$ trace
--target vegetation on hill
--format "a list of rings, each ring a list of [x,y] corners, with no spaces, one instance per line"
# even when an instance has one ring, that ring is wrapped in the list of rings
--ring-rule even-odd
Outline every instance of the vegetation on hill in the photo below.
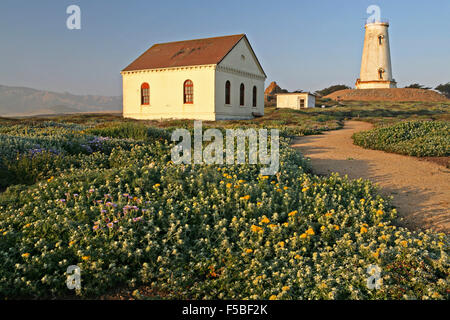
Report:
[[[423,85],[416,83],[414,83],[412,84],[404,87],[407,88],[423,89],[432,89],[429,87],[427,87]]]
[[[315,92],[316,94],[323,97],[328,95],[336,91],[347,89],[350,89],[350,87],[345,85],[333,85],[331,86]]]
[[[390,126],[377,128],[368,131],[356,133],[353,137],[354,143],[365,148],[375,149],[390,152],[420,157],[443,156],[450,156],[450,123],[441,121],[411,121],[407,122],[400,122]]]
[[[397,215],[387,199],[381,197],[369,181],[351,180],[337,176],[319,177],[310,172],[308,162],[296,151],[288,147],[290,131],[282,131],[279,175],[259,176],[259,165],[174,165],[170,160],[170,130],[156,128],[148,122],[120,121],[104,122],[98,117],[75,116],[56,122],[24,122],[0,126],[2,149],[11,166],[25,157],[37,166],[17,166],[16,176],[26,176],[31,168],[42,174],[29,186],[21,184],[10,186],[0,197],[0,298],[70,297],[74,292],[66,288],[66,270],[71,264],[81,267],[81,289],[75,292],[82,297],[96,297],[119,287],[136,288],[145,284],[169,297],[197,299],[449,299],[449,236],[429,232],[413,232],[393,225]],[[381,270],[378,289],[369,289],[367,285],[370,265],[377,265]],[[289,121],[275,110],[270,121]],[[232,122],[223,122],[223,126],[240,125]],[[324,114],[308,114],[309,117],[328,116]]]
[[[449,82],[445,84],[441,84],[436,87],[435,90],[439,91],[440,93],[444,95],[448,98],[450,99],[450,82]]]

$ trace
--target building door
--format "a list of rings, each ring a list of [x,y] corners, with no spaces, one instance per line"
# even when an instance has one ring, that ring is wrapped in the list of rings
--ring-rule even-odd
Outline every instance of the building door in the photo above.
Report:
[[[299,97],[298,96],[297,103],[297,109],[305,108],[305,99],[303,99]]]

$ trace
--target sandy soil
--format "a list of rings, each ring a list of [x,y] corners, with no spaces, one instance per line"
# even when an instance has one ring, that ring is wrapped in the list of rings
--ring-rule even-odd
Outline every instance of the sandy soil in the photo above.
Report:
[[[448,234],[450,230],[450,170],[437,164],[426,161],[421,161],[416,158],[373,150],[367,150],[353,144],[351,137],[353,133],[371,129],[372,125],[366,122],[354,121],[347,121],[342,130],[330,131],[320,135],[300,137],[294,139],[292,146],[299,149],[306,157],[310,158],[315,173],[328,175],[332,172],[337,172],[350,178],[360,178],[369,179],[379,185],[382,194],[394,196],[393,203],[397,208],[401,219],[399,224],[414,230],[431,228],[436,231],[444,232]]]

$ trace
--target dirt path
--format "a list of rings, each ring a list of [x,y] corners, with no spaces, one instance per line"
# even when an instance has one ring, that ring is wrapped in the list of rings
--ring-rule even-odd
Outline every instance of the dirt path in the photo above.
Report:
[[[298,137],[292,142],[292,147],[297,148],[307,157],[311,159],[314,172],[318,174],[329,174],[336,171],[342,175],[346,174],[351,178],[360,178],[369,179],[380,186],[382,194],[394,196],[393,203],[397,208],[400,217],[404,217],[402,225],[416,230],[428,228],[449,233],[450,229],[450,170],[431,162],[420,160],[416,158],[373,150],[367,150],[353,144],[351,137],[353,133],[371,129],[372,125],[366,122],[354,121],[346,121],[344,129],[326,132],[321,135]]]

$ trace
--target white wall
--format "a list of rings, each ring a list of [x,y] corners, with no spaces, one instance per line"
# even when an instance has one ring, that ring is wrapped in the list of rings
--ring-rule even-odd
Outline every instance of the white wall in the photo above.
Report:
[[[220,63],[217,68],[215,85],[216,99],[215,98],[217,119],[249,119],[253,118],[252,113],[264,114],[264,82],[266,77],[263,71],[260,67],[248,43],[244,37],[236,45]],[[231,84],[230,106],[225,104],[225,86],[227,79]],[[245,87],[245,93],[244,106],[240,106],[240,86],[242,82]],[[253,108],[253,88],[255,85],[257,89],[257,106]]]
[[[125,118],[146,119],[160,119],[165,118],[188,119],[215,120],[214,110],[215,74],[214,66],[202,66],[196,67],[161,69],[123,73],[123,114]],[[183,104],[183,85],[186,79],[192,80],[194,87],[194,104]],[[141,106],[141,84],[147,82],[150,86],[150,105]]]
[[[249,78],[235,74],[226,72],[217,71],[216,74],[215,90],[216,94],[216,109],[217,119],[253,119],[252,112],[258,113],[262,115],[264,114],[264,81],[257,79]],[[225,85],[227,80],[230,81],[231,87],[230,100],[231,104],[227,105],[225,103]],[[245,93],[244,106],[240,106],[240,87],[241,83],[244,83],[245,89]],[[253,108],[253,86],[256,86],[257,90],[257,106]]]
[[[314,108],[315,106],[315,96],[307,94],[308,93],[300,93],[298,94],[279,94],[275,97],[277,97],[277,108],[284,108],[299,109],[299,106],[298,99],[304,99],[305,101],[305,108]]]

